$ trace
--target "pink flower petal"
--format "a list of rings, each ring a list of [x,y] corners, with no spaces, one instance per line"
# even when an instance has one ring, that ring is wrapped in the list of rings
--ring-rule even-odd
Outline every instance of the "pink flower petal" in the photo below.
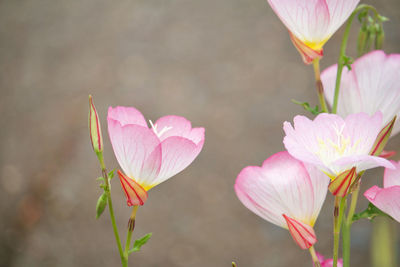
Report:
[[[268,0],[268,1],[272,8],[291,33],[292,33],[303,42],[312,42],[319,43],[327,38],[326,33],[329,27],[330,18],[328,6],[325,0],[305,0],[301,1],[285,0]]]
[[[178,136],[171,136],[166,139],[161,143],[162,155],[162,163],[160,171],[158,176],[152,181],[151,180],[151,185],[154,186],[164,181],[180,172],[188,166],[197,157],[200,152],[202,148],[204,143],[204,139],[197,144],[193,143],[191,140]]]
[[[158,131],[160,131],[166,127],[170,130],[165,131],[160,137],[161,142],[171,136],[178,136],[183,137],[190,140],[196,144],[200,143],[200,142],[204,141],[204,128],[196,128],[192,129],[191,122],[184,117],[169,115],[171,116],[165,116],[158,119],[154,125],[157,127]]]
[[[400,162],[390,161],[394,166],[395,168],[396,169],[392,169],[386,168],[384,174],[384,188],[387,188],[393,186],[400,186]]]
[[[123,126],[130,124],[132,124],[139,125],[144,127],[148,127],[146,122],[141,112],[136,109],[132,107],[128,107],[118,106],[114,108],[110,107],[109,106],[108,113],[108,120],[112,119],[113,120],[117,121]]]
[[[161,148],[159,140],[152,130],[138,125],[128,124],[122,127],[119,122],[109,118],[108,123],[109,136],[117,159],[121,167],[126,174],[137,182],[147,190],[149,183],[148,179],[158,175],[161,165]]]
[[[367,199],[377,207],[392,217],[400,223],[400,186],[393,186],[383,189],[376,186],[373,186],[363,194]]]
[[[344,117],[350,114],[355,113],[364,112],[371,115],[376,113],[377,111],[381,111],[383,115],[382,127],[388,123],[396,115],[400,115],[400,54],[395,54],[387,55],[382,51],[373,51],[359,58],[353,63],[351,72],[344,68],[339,98],[338,114]],[[324,87],[327,100],[332,106],[337,67],[333,66],[322,72],[321,77]],[[392,132],[392,136],[400,131],[400,123],[396,122]]]
[[[287,228],[286,222],[282,216],[283,213],[293,218],[301,220],[310,225],[314,225],[316,218],[325,199],[329,178],[309,165],[308,169],[312,170],[308,173],[306,167],[299,161],[291,157],[286,151],[274,154],[263,163],[262,167],[254,166],[250,166],[243,169],[237,177],[235,185],[235,190],[238,197],[245,206],[258,215],[268,221],[282,227]]]

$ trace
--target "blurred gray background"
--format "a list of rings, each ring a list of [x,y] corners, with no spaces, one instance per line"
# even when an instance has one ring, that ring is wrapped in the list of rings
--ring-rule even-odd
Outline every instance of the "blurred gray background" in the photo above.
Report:
[[[188,117],[194,125],[206,127],[206,142],[202,152],[192,165],[175,177],[150,191],[148,203],[139,209],[134,238],[153,231],[153,237],[140,252],[130,255],[130,266],[145,267],[169,266],[173,267],[228,266],[235,259],[239,267],[278,266],[311,266],[309,254],[296,246],[287,231],[262,220],[244,207],[236,198],[233,187],[237,174],[246,165],[259,165],[273,153],[283,150],[283,121],[290,120],[297,114],[304,114],[301,108],[289,102],[292,98],[316,104],[312,67],[305,66],[289,39],[287,31],[265,0],[200,0],[70,1],[48,0],[33,1],[12,0],[0,2],[0,176],[0,266],[119,266],[120,262],[107,210],[99,220],[95,220],[95,204],[101,191],[95,179],[101,174],[97,160],[92,150],[87,129],[88,93],[93,95],[101,119],[105,141],[105,158],[108,169],[118,168],[107,134],[106,115],[108,106],[124,105],[137,107],[149,119],[154,120],[163,115],[174,114]],[[389,53],[400,52],[400,1],[396,0],[369,1],[391,20],[385,24],[386,38],[385,50]],[[369,266],[370,223],[362,220],[353,227],[352,266]],[[331,257],[332,199],[329,195],[316,227],[319,242],[315,245],[318,251]],[[130,212],[117,179],[114,179],[112,191],[117,220],[124,242],[126,225]],[[337,60],[343,28],[325,45],[325,56],[321,63],[323,68],[332,64]],[[375,183],[382,184],[382,170],[374,170],[364,180],[362,192]],[[400,136],[390,140],[389,149],[400,148]],[[349,49],[354,56],[355,40],[353,36]],[[359,211],[367,206],[362,196]]]

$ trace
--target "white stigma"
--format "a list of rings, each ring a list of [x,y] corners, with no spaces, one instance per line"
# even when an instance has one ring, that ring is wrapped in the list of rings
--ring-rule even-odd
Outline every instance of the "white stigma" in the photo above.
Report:
[[[159,138],[165,133],[174,127],[168,126],[164,127],[164,128],[160,130],[162,131],[158,131],[157,128],[157,123],[155,126],[151,120],[149,120],[151,126],[153,131],[157,136]]]

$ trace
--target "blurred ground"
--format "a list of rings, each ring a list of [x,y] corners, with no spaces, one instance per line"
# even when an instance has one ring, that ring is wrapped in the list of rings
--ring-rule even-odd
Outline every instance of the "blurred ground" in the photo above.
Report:
[[[95,221],[95,204],[100,192],[96,178],[100,173],[97,161],[91,149],[87,129],[87,95],[92,94],[102,120],[105,143],[105,157],[109,169],[118,168],[106,131],[106,112],[109,105],[134,105],[150,120],[168,114],[182,115],[190,119],[194,126],[206,127],[206,141],[203,151],[191,166],[174,178],[150,191],[149,201],[139,210],[135,233],[136,238],[152,230],[153,237],[140,253],[133,254],[130,259],[131,266],[143,267],[176,266],[192,267],[205,266],[229,266],[233,259],[242,267],[277,266],[310,266],[309,255],[296,246],[287,232],[259,218],[246,209],[235,196],[233,186],[237,173],[247,165],[259,165],[270,155],[283,149],[282,123],[303,110],[290,102],[292,98],[316,103],[312,68],[304,66],[290,41],[286,30],[264,0],[201,0],[70,1],[48,0],[34,1],[13,0],[0,2],[0,123],[0,250],[0,266],[41,266],[119,266],[119,259],[107,211],[100,220]],[[400,52],[400,2],[396,0],[369,1],[391,20],[386,23],[387,39],[385,51]],[[371,225],[362,221],[354,228],[352,266],[369,266],[369,244]],[[319,239],[317,250],[331,256],[332,198],[328,198],[316,227]],[[130,213],[117,180],[113,180],[113,199],[121,234],[125,238],[124,228]],[[333,64],[338,55],[341,31],[326,44],[323,67]],[[363,191],[374,183],[381,183],[382,170],[375,170],[363,185]],[[391,149],[400,148],[400,136],[390,141]],[[363,199],[360,209],[367,205]]]

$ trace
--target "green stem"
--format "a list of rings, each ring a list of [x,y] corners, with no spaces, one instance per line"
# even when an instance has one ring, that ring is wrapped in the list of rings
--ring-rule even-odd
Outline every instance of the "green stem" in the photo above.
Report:
[[[334,241],[333,262],[333,267],[337,267],[338,258],[339,254],[339,247],[340,235],[341,225],[343,220],[344,212],[346,208],[346,197],[335,197],[335,201],[334,220]]]
[[[319,261],[315,251],[314,246],[311,246],[309,249],[309,251],[311,255],[314,265],[314,267],[321,267],[321,265]]]
[[[135,221],[137,209],[138,209],[138,206],[134,206],[130,217],[129,220],[129,224],[128,222],[129,227],[128,228],[126,240],[125,247],[123,254],[124,257],[126,262],[126,267],[128,263],[129,252],[132,235],[134,228]]]
[[[109,210],[111,220],[114,233],[119,252],[121,260],[122,266],[125,267],[127,266],[127,262],[125,259],[118,230],[113,209],[112,199],[111,196],[110,185],[107,172],[102,153],[97,154],[101,166],[103,177],[105,181],[105,186],[106,184],[105,191],[106,191]]]
[[[315,78],[317,91],[319,101],[321,106],[321,110],[326,113],[328,113],[328,109],[325,101],[324,94],[324,90],[322,82],[320,76],[320,67],[319,60],[317,57],[315,60],[314,58],[313,65]]]
[[[375,13],[375,16],[379,16],[376,10],[373,6],[362,4],[355,9],[348,19],[347,22],[342,42],[340,50],[340,53],[338,63],[337,73],[335,87],[334,99],[332,109],[332,113],[335,114],[337,113],[338,100],[339,96],[340,86],[342,73],[345,62],[346,55],[345,54],[350,31],[352,23],[354,18],[357,13],[364,9],[371,10]]]
[[[348,214],[343,224],[343,267],[350,267],[351,237],[351,228],[353,220],[353,215],[354,215],[358,199],[358,198],[360,187],[358,184],[357,186],[354,192],[353,192],[350,206]]]

